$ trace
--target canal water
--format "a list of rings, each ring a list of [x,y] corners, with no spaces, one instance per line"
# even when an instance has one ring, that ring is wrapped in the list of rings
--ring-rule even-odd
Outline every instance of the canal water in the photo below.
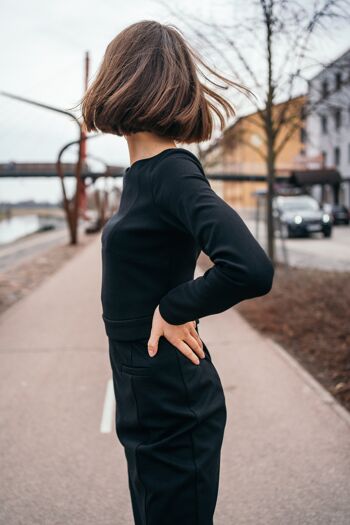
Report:
[[[37,215],[27,214],[29,215],[14,216],[7,219],[0,220],[0,245],[5,245],[27,235],[40,231],[51,229],[58,229],[63,227],[65,223],[63,219],[52,217],[42,217]]]

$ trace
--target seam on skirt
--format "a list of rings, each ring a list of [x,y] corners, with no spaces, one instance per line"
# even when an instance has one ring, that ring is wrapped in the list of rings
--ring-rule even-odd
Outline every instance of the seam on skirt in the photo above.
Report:
[[[194,447],[192,431],[190,433],[191,445],[193,461],[195,469],[195,485],[196,507],[196,525],[199,525],[198,506],[199,501],[198,494],[198,470],[195,458],[195,451]],[[184,387],[186,395],[187,403],[189,409],[195,417],[198,423],[200,421],[196,413],[190,405],[188,389],[184,378],[179,356],[177,352],[176,353],[177,361],[181,377]],[[201,366],[197,365],[193,364],[193,366]]]
[[[147,525],[148,521],[147,516],[147,490],[145,485],[140,474],[138,463],[138,457],[137,455],[138,449],[142,444],[146,442],[147,441],[141,441],[135,448],[135,463],[138,475],[144,489],[145,495],[144,507],[145,521],[145,525]],[[142,426],[140,422],[139,412],[137,398],[135,393],[134,384],[134,378],[130,378],[132,390],[135,401],[136,410],[138,422],[139,425]]]

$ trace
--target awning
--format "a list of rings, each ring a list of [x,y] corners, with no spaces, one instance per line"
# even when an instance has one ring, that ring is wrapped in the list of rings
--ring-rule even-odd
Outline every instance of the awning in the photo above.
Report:
[[[295,185],[302,186],[306,186],[316,184],[328,184],[333,185],[338,184],[342,182],[342,178],[340,174],[337,170],[329,169],[320,169],[316,170],[293,171],[290,177],[290,183]]]

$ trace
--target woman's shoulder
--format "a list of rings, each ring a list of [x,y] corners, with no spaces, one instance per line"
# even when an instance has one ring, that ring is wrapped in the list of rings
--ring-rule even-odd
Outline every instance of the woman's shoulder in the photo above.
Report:
[[[177,162],[181,162],[181,161],[194,163],[201,169],[203,169],[200,161],[196,154],[190,150],[186,148],[182,147],[173,147],[175,148],[170,148],[163,150],[163,154],[157,159],[157,164],[160,165],[168,164],[172,161]]]
[[[152,168],[151,179],[151,189],[154,202],[161,205],[171,208],[180,199],[192,199],[195,194],[203,194],[213,190],[211,186],[200,161],[195,154],[190,151],[183,148],[178,148],[175,150],[170,150],[163,155]]]
[[[190,176],[196,175],[203,179],[209,183],[201,162],[197,156],[191,151],[182,147],[180,147],[164,150],[164,154],[155,161],[152,167],[152,183],[156,185],[165,183],[168,185],[175,185]]]

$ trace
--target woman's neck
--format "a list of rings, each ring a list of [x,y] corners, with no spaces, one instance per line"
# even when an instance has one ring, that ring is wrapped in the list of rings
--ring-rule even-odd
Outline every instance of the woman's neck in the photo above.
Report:
[[[169,138],[162,137],[150,132],[137,132],[129,135],[125,135],[128,145],[129,150],[130,164],[133,164],[135,161],[153,156],[168,148],[176,147],[175,141]]]

